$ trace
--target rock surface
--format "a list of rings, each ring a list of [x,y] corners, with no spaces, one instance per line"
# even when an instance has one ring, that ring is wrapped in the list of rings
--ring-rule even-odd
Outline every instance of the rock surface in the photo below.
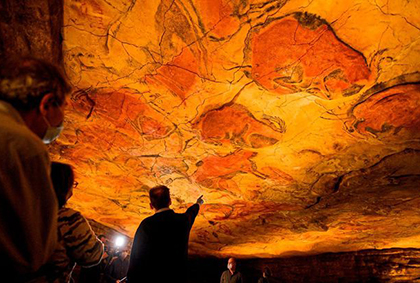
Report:
[[[420,111],[420,26],[418,1],[353,0],[335,1],[311,0],[243,1],[211,0],[177,1],[103,0],[70,0],[64,2],[63,51],[64,66],[74,87],[64,132],[56,144],[50,147],[54,159],[73,164],[77,172],[78,185],[70,204],[88,217],[132,237],[140,221],[151,214],[147,193],[149,188],[163,183],[171,188],[174,210],[183,211],[202,193],[206,201],[196,221],[191,237],[190,253],[203,256],[273,257],[388,248],[411,248],[420,246]],[[20,49],[44,57],[50,53],[59,62],[57,32],[50,1],[25,1],[26,6],[20,1],[4,1],[1,7],[1,49],[4,55]],[[19,19],[24,6],[27,16]]]
[[[53,148],[55,158],[74,164],[77,170],[79,185],[71,204],[89,217],[132,236],[140,221],[149,215],[147,191],[153,185],[164,184],[171,188],[174,210],[183,211],[202,193],[206,199],[191,235],[190,253],[207,256],[271,257],[394,247],[407,248],[420,246],[420,123],[420,102],[419,3],[415,1],[322,1],[318,0],[240,1],[168,1],[123,1],[84,0],[66,2],[64,8],[63,51],[65,68],[76,90],[72,96],[65,132]]]
[[[416,249],[389,249],[385,250],[367,250],[355,252],[333,253],[329,253],[313,256],[297,256],[288,258],[258,259],[240,260],[238,266],[246,281],[244,282],[257,282],[262,275],[262,271],[264,267],[269,267],[273,275],[270,280],[270,283],[299,283],[319,282],[325,283],[329,282],[352,283],[362,283],[389,282],[410,283],[420,282],[420,270],[419,266],[420,250]],[[190,260],[191,279],[190,282],[199,283],[219,282],[221,273],[226,269],[227,259],[223,260],[217,259],[197,259]]]
[[[12,55],[27,56],[34,56],[61,65],[62,61],[62,44],[61,29],[63,25],[63,0],[6,0],[0,2],[0,58],[8,57]]]

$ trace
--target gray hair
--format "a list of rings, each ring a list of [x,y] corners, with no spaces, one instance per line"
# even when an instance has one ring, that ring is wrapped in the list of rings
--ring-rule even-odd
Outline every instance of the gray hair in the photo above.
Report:
[[[38,107],[42,99],[47,93],[53,93],[55,101],[59,106],[64,102],[66,94],[70,92],[71,88],[59,68],[52,64],[42,60],[34,58],[27,57],[25,58],[16,58],[8,59],[1,64],[0,73],[0,99],[9,103],[19,111],[29,111]]]

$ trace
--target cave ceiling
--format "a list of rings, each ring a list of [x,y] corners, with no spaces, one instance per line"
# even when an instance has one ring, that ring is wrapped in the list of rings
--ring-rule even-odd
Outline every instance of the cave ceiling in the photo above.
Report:
[[[355,0],[351,1],[299,0],[256,1],[238,0],[85,0],[73,1],[64,1],[63,53],[65,69],[74,87],[67,113],[64,132],[56,143],[50,147],[52,158],[75,165],[78,185],[69,204],[87,217],[132,236],[141,220],[150,215],[148,189],[161,183],[171,188],[173,208],[181,213],[201,195],[206,199],[190,235],[190,253],[206,256],[276,256],[380,248],[420,246],[420,19],[420,1]]]

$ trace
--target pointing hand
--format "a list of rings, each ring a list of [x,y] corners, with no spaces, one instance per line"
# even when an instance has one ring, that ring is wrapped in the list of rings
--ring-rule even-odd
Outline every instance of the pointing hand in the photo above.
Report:
[[[202,200],[203,196],[202,194],[197,200],[196,203],[200,205],[201,206],[204,202],[203,198]]]

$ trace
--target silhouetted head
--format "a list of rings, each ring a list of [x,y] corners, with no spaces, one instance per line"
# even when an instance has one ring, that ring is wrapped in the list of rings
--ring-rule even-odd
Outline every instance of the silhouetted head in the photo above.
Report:
[[[56,193],[57,199],[60,207],[64,206],[68,200],[72,195],[74,183],[74,173],[72,167],[68,164],[61,163],[57,162],[52,162],[51,167],[51,178],[54,189]]]
[[[264,267],[263,272],[263,276],[264,278],[268,278],[271,277],[272,273],[271,275],[271,271],[268,267]]]
[[[171,200],[170,195],[169,188],[165,186],[157,186],[149,190],[150,204],[151,208],[157,210],[169,207],[171,204]]]
[[[118,253],[118,256],[121,260],[125,260],[129,254],[129,250],[127,249],[125,249],[121,251]]]

